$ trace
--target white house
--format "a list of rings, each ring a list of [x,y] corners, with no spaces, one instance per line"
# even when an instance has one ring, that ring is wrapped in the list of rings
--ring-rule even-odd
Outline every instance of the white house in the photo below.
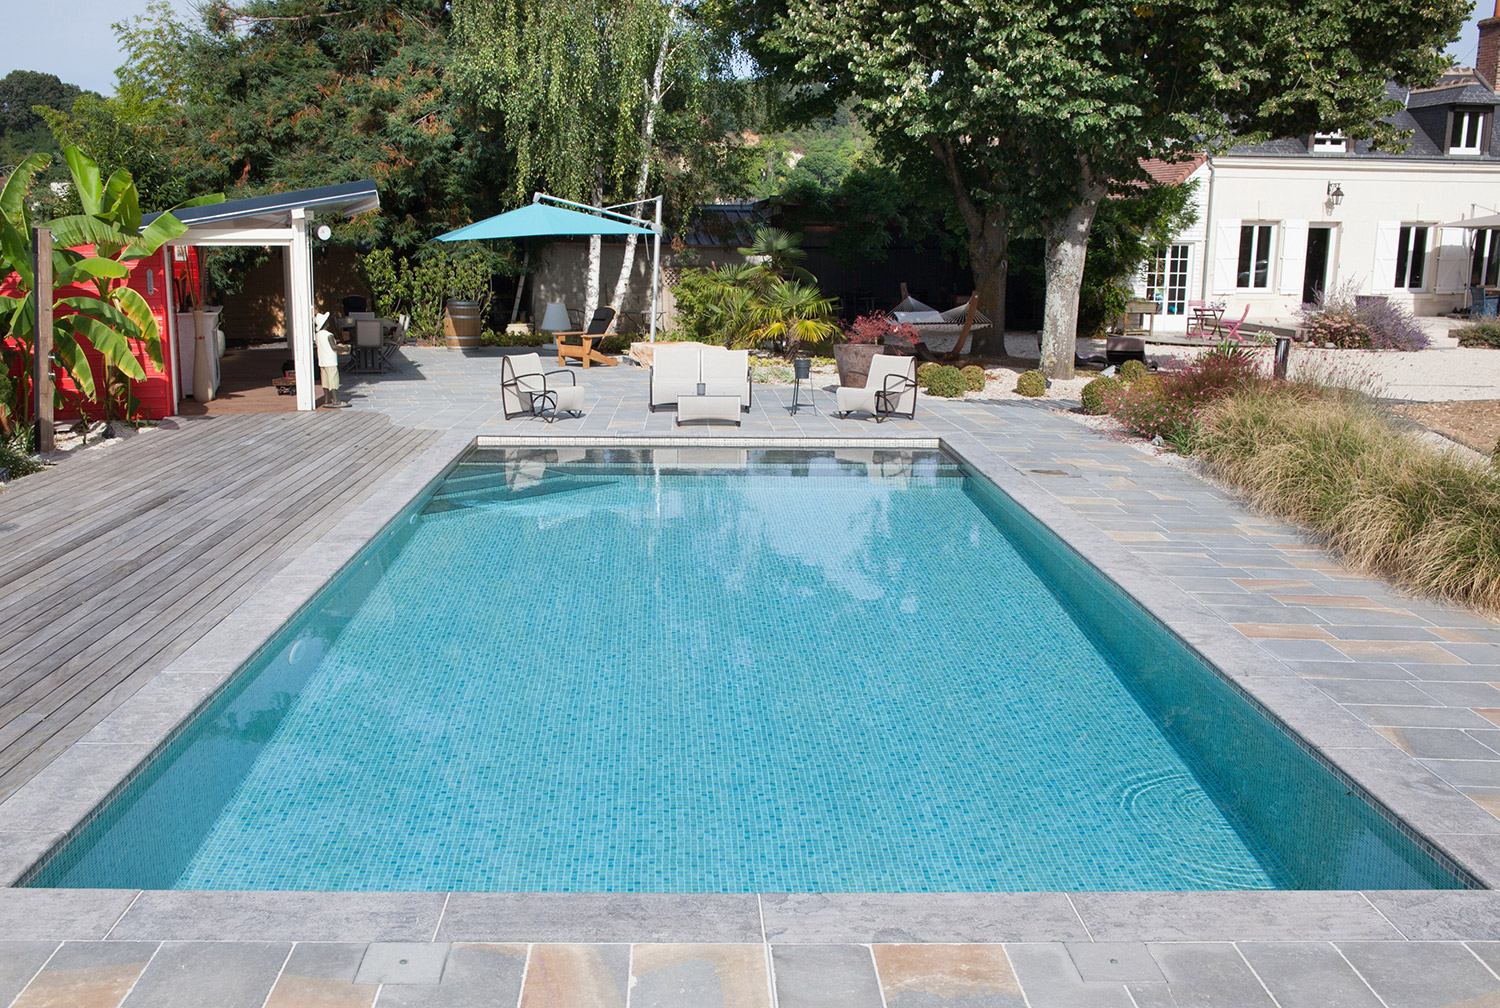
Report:
[[[1412,134],[1405,150],[1395,153],[1375,152],[1334,132],[1233,148],[1223,155],[1175,164],[1150,163],[1144,166],[1161,182],[1196,181],[1197,224],[1177,235],[1138,279],[1138,292],[1162,304],[1159,329],[1184,329],[1190,301],[1226,301],[1226,317],[1238,319],[1248,305],[1252,320],[1293,322],[1299,306],[1321,293],[1351,284],[1359,293],[1380,294],[1408,304],[1418,315],[1442,314],[1467,304],[1470,284],[1500,282],[1500,229],[1476,231],[1442,225],[1500,212],[1500,148],[1494,115],[1500,99],[1478,71],[1448,72],[1435,88],[1391,91],[1406,107],[1390,120]]]

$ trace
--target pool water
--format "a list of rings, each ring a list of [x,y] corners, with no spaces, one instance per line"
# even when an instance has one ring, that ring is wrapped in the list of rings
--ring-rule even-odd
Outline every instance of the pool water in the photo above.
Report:
[[[480,449],[294,622],[30,881],[41,886],[214,889],[662,891],[943,891],[1446,887],[1458,882],[993,486],[937,451]]]

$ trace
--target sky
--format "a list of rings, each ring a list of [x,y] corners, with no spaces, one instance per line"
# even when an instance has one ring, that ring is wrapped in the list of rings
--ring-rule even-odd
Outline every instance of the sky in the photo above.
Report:
[[[111,93],[114,85],[113,71],[122,60],[110,25],[144,12],[148,0],[69,0],[65,3],[31,0],[0,0],[0,21],[8,30],[0,34],[0,77],[14,69],[32,69],[56,74],[64,81],[103,93]],[[1459,41],[1449,51],[1462,65],[1473,66],[1477,44],[1477,20],[1494,12],[1489,0],[1477,0],[1480,8],[1466,25]],[[173,0],[176,7],[187,12],[191,0]]]

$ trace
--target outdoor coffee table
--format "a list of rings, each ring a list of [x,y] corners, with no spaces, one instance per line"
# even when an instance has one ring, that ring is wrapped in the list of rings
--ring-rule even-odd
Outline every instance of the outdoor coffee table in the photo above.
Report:
[[[732,421],[739,427],[741,414],[741,398],[737,395],[682,395],[678,397],[676,421],[678,425],[690,420],[721,420]]]

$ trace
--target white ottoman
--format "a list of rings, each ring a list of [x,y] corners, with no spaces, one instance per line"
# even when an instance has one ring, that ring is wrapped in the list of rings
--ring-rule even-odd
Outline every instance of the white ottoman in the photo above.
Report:
[[[736,426],[740,426],[741,412],[739,395],[680,395],[677,401],[676,423],[679,425],[689,420],[722,420],[734,422]]]

